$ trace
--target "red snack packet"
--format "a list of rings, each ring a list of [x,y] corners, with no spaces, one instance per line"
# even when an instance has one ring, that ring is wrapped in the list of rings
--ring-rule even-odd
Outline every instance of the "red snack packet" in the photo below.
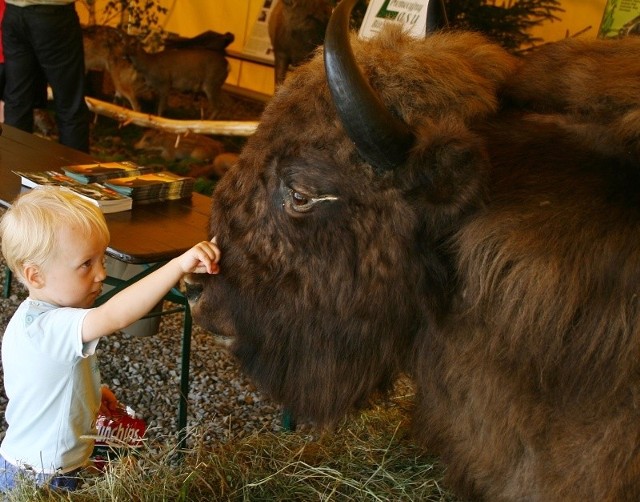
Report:
[[[107,389],[106,396],[103,388],[103,404],[96,420],[96,433],[94,447],[91,458],[95,467],[102,471],[106,468],[108,463],[111,459],[125,456],[132,453],[141,446],[147,427],[146,422],[140,418],[136,418],[132,409],[121,405],[114,407],[113,394]],[[105,396],[109,401],[110,405],[106,406]]]

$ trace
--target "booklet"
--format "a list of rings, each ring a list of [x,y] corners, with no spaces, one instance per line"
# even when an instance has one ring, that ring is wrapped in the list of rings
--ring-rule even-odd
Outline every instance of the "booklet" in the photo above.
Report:
[[[48,185],[61,186],[70,190],[99,207],[105,213],[110,213],[130,210],[132,207],[132,199],[98,183],[81,183],[73,179],[58,171],[50,170],[49,171],[29,172],[13,171],[16,175],[20,176],[22,185],[31,188],[35,188]]]
[[[108,179],[139,175],[140,174],[155,172],[162,170],[161,166],[141,166],[129,161],[120,161],[118,162],[111,162],[88,164],[83,164],[64,166],[61,168],[66,175],[82,183],[91,183],[95,182],[102,183]]]
[[[143,174],[136,176],[126,177],[107,180],[105,183],[106,186],[122,194],[130,197],[137,203],[154,202],[168,200],[173,200],[191,197],[193,190],[195,179],[191,177],[178,175],[169,171],[154,172],[156,173]]]

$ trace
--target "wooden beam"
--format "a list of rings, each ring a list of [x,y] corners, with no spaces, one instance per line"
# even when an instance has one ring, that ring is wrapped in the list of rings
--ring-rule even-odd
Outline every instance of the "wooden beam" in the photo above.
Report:
[[[126,125],[131,123],[144,127],[159,129],[179,134],[185,134],[190,132],[203,134],[231,136],[250,136],[257,129],[258,121],[226,121],[204,120],[185,120],[169,119],[135,111],[89,97],[84,97],[91,112],[112,118]]]

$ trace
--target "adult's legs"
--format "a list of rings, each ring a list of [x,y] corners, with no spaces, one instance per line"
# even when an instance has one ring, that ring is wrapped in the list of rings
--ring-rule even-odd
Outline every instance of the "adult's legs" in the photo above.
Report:
[[[89,152],[89,115],[84,96],[84,58],[82,32],[74,4],[69,4],[64,6],[50,6],[46,5],[27,7],[36,13],[30,23],[33,44],[36,56],[52,89],[60,143],[85,152]]]
[[[47,108],[48,104],[48,83],[46,77],[44,73],[40,67],[38,67],[38,73],[34,77],[35,84],[34,93],[34,108],[39,109],[43,109]]]
[[[33,76],[39,71],[36,57],[30,43],[29,38],[23,18],[22,8],[7,5],[2,23],[2,36],[5,61],[5,74],[4,105],[5,123],[28,132],[33,132],[33,105],[35,93],[35,89]]]
[[[25,12],[21,14],[26,39],[31,45],[35,57],[52,89],[60,143],[85,152],[89,152],[89,114],[84,97],[84,57],[81,26],[73,3],[64,6],[40,5],[16,8]],[[31,105],[33,105],[37,90],[32,82],[31,87]],[[7,67],[7,80],[11,79],[9,67]],[[3,42],[7,24],[3,24]],[[8,63],[10,55],[5,52],[5,58]],[[34,69],[31,74],[32,80],[36,73]],[[10,10],[8,5],[5,20]]]

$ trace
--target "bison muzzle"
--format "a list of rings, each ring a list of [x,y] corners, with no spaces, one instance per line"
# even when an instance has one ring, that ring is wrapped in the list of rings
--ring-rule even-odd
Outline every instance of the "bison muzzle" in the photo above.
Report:
[[[446,461],[449,486],[462,496],[493,501],[640,501],[640,40],[590,41],[572,39],[544,46],[519,59],[477,34],[442,31],[419,41],[391,28],[367,42],[345,34],[353,0],[341,0],[333,15],[322,54],[292,72],[266,109],[258,129],[213,194],[210,230],[222,247],[221,275],[205,279],[203,295],[193,310],[197,321],[214,332],[234,338],[232,349],[245,372],[264,390],[299,417],[329,426],[389,388],[400,374],[408,374],[417,386],[414,421],[416,441]]]

